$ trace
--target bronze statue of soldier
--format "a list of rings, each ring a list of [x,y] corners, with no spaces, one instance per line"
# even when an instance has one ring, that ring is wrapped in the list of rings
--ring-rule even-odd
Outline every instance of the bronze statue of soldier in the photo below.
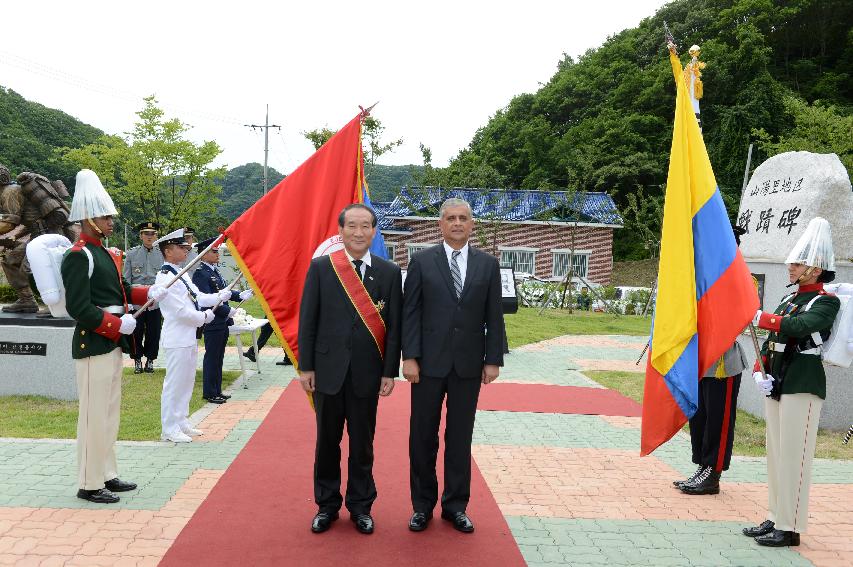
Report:
[[[33,238],[47,233],[67,234],[69,209],[65,200],[70,196],[62,181],[51,181],[39,174],[28,172],[21,173],[14,183],[8,169],[0,163],[0,251],[2,268],[6,278],[18,295],[17,301],[3,308],[4,313],[35,313],[39,311],[30,283],[30,271],[26,256],[26,245]]]

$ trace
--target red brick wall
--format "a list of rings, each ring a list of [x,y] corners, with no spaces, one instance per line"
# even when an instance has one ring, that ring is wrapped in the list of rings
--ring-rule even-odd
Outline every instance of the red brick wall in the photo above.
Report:
[[[472,237],[472,244],[499,257],[499,247],[516,247],[537,248],[535,259],[536,276],[543,279],[552,278],[552,249],[571,249],[573,226],[552,226],[541,224],[500,223],[497,230],[497,243],[493,242],[494,224],[478,224]],[[574,249],[591,251],[588,268],[588,281],[606,285],[611,282],[613,229],[593,226],[578,226]],[[441,240],[437,222],[433,219],[421,220],[398,219],[394,221],[395,228],[410,229],[413,234],[383,234],[385,244],[396,244],[394,261],[404,269],[408,266],[408,244],[438,244]],[[482,234],[486,239],[486,244],[479,238],[478,234]]]

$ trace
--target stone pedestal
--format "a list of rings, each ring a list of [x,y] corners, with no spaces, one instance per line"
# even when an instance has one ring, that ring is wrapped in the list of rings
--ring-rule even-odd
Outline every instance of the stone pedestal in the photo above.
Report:
[[[38,395],[67,400],[77,400],[76,376],[74,362],[71,356],[71,344],[75,321],[65,318],[41,319],[29,314],[7,314],[0,312],[0,396],[17,395]]]

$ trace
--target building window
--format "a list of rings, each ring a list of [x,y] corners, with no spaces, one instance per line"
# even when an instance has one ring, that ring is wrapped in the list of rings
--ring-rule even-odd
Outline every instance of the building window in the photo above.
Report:
[[[552,276],[560,278],[565,277],[568,271],[571,252],[567,251],[553,251]],[[588,269],[589,252],[575,252],[573,257],[574,271],[574,276],[586,278]]]
[[[408,256],[408,260],[411,261],[412,256],[416,253],[429,247],[434,246],[431,244],[407,244]]]
[[[385,245],[385,249],[386,257],[390,262],[395,262],[396,244],[392,243],[387,243],[386,241]]]
[[[513,268],[515,272],[519,272],[531,274],[535,274],[535,251],[531,250],[511,249],[504,249],[500,251],[500,263],[502,267],[509,267]]]

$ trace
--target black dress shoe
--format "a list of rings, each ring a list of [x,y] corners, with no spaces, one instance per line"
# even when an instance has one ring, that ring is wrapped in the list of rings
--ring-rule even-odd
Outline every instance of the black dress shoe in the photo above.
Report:
[[[232,397],[231,395],[223,394],[219,394],[218,398],[219,397],[223,398],[227,400],[231,398]]]
[[[105,488],[112,492],[125,492],[134,490],[137,488],[137,484],[130,482],[123,481],[118,478],[114,478],[105,482]]]
[[[228,401],[224,398],[217,396],[213,396],[211,397],[204,397],[205,400],[211,403],[218,404],[222,404]]]
[[[743,528],[742,533],[747,536],[753,538],[771,533],[774,529],[774,521],[766,520],[759,525],[754,527]]]
[[[365,534],[372,534],[374,530],[374,523],[373,519],[370,514],[355,514],[351,516],[351,521],[355,524],[356,528],[360,533]]]
[[[414,512],[409,522],[408,526],[411,531],[419,532],[425,530],[427,527],[431,518],[431,514],[427,514],[423,512]]]
[[[253,349],[250,348],[250,349],[244,352],[243,356],[248,359],[252,362],[256,362],[256,358]]]
[[[105,488],[103,489],[91,490],[79,489],[77,493],[77,497],[94,503],[104,504],[115,503],[119,502],[120,498],[109,490]]]
[[[452,522],[454,528],[459,531],[465,533],[470,533],[474,531],[474,525],[468,517],[465,512],[457,512],[453,513],[447,512],[442,512],[441,517],[446,520]]]
[[[314,533],[321,533],[326,531],[339,516],[338,512],[330,513],[321,511],[316,514],[312,521],[311,530]]]
[[[797,546],[800,544],[800,537],[799,533],[791,531],[774,530],[770,533],[756,537],[755,540],[759,545],[774,547]]]
[[[135,359],[134,362],[134,374],[138,374],[143,373],[143,367],[141,359]]]
[[[147,373],[154,373],[153,359],[147,359],[144,368],[144,372]]]

